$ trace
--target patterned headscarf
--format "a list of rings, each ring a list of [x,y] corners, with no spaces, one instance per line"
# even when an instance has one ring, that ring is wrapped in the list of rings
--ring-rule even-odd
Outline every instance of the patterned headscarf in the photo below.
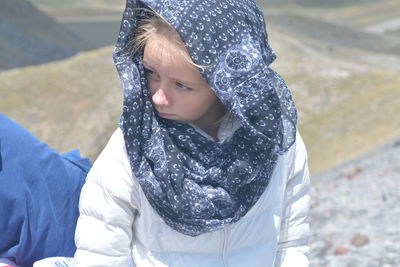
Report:
[[[150,204],[170,227],[186,235],[194,236],[219,229],[242,218],[258,200],[268,185],[279,155],[287,151],[295,141],[297,115],[290,91],[280,76],[268,66],[275,60],[275,55],[268,43],[263,14],[252,0],[128,0],[123,17],[119,37],[115,47],[114,60],[121,79],[124,91],[124,103],[120,126],[123,132],[132,172],[139,182]],[[142,52],[132,53],[129,49],[135,30],[143,16],[143,8],[150,9],[160,15],[174,27],[184,42],[194,63],[211,66],[200,71],[220,100],[241,125],[234,133],[232,138],[225,142],[217,142],[205,137],[188,124],[161,118],[154,112],[142,63],[143,56]]]

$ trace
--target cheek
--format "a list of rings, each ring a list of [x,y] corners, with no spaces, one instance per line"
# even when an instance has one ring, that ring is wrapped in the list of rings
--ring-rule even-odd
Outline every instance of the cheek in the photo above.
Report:
[[[198,114],[207,112],[208,110],[214,106],[217,99],[215,95],[205,94],[207,95],[198,96],[191,98],[191,101],[187,101],[186,103],[186,107],[192,114],[194,113]]]

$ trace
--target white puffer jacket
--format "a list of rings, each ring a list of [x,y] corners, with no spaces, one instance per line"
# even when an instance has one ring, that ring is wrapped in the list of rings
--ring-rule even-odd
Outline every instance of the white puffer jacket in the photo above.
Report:
[[[77,249],[74,259],[74,267],[108,266],[117,267],[132,266],[145,267],[150,266],[199,267],[238,266],[242,267],[273,266],[299,267],[308,266],[308,247],[309,225],[308,217],[309,205],[309,177],[305,145],[298,133],[296,143],[283,155],[279,157],[271,180],[266,190],[259,200],[244,217],[237,222],[221,230],[194,237],[184,235],[167,226],[150,205],[140,187],[137,180],[133,177],[125,147],[122,131],[118,128],[88,174],[87,181],[82,190],[80,202],[80,215],[75,236]],[[218,136],[223,139],[230,136],[222,131]]]

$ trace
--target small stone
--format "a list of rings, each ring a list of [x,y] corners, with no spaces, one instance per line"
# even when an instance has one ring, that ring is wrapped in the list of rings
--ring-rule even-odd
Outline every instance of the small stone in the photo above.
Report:
[[[399,147],[400,145],[400,140],[398,140],[394,143],[393,147]]]
[[[347,253],[351,250],[350,249],[349,247],[341,246],[337,246],[334,251],[334,253],[333,251],[334,255],[342,255]]]
[[[359,167],[358,167],[355,169],[350,173],[346,175],[347,179],[351,180],[353,179],[359,174],[363,172],[363,169]]]
[[[359,247],[363,246],[369,243],[369,238],[366,236],[361,234],[357,234],[352,238],[351,243],[353,245]]]

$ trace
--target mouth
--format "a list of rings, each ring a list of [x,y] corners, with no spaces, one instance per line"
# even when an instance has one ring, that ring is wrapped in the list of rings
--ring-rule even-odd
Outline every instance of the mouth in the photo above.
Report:
[[[158,116],[160,116],[160,117],[168,119],[173,117],[173,115],[172,114],[162,113],[157,111]]]

